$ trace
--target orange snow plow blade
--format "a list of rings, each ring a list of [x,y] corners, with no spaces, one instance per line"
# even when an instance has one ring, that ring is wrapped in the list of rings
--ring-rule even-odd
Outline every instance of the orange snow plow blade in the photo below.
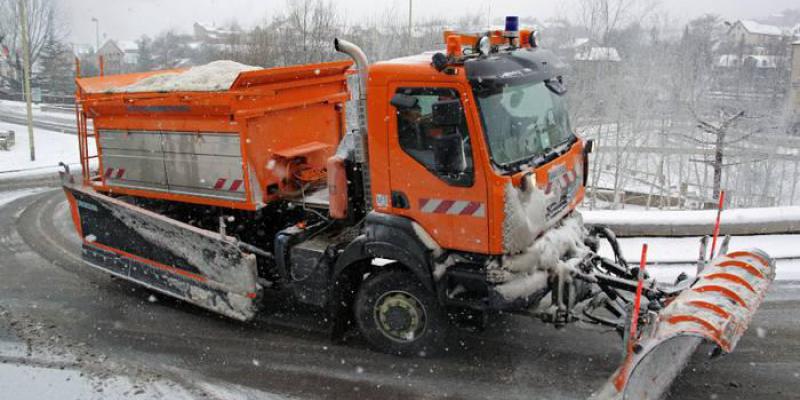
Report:
[[[603,388],[591,397],[598,399],[659,399],[664,395],[672,382],[688,362],[693,353],[702,342],[706,341],[716,345],[721,353],[730,353],[746,330],[753,315],[762,302],[768,288],[775,276],[775,262],[760,250],[733,252],[713,260],[703,270],[692,285],[672,299],[665,308],[656,315],[654,322],[641,330],[632,351],[628,351],[622,364]]]

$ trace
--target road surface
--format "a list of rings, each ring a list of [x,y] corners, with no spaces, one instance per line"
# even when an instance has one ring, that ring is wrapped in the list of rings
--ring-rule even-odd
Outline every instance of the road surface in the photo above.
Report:
[[[434,359],[399,358],[370,351],[355,334],[345,345],[330,342],[323,317],[310,310],[295,310],[275,299],[268,301],[268,311],[255,322],[246,324],[227,320],[91,270],[81,264],[78,239],[73,230],[62,191],[55,189],[40,189],[0,207],[0,366],[42,363],[44,367],[79,371],[103,390],[102,382],[112,376],[125,376],[134,382],[133,398],[147,398],[157,381],[167,379],[197,398],[225,398],[202,384],[211,380],[250,389],[248,398],[353,399],[582,399],[601,386],[618,364],[620,343],[616,334],[570,326],[562,330],[522,317],[503,316],[485,332],[456,331],[448,341],[446,354]],[[670,399],[796,399],[800,380],[800,282],[777,281],[733,354],[711,361],[699,353],[674,385]]]

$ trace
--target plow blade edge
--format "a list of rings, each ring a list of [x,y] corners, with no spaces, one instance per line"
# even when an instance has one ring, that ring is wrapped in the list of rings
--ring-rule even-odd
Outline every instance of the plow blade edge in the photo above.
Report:
[[[66,184],[64,188],[72,213],[74,223],[83,243],[82,247],[83,259],[89,265],[114,275],[238,320],[252,319],[256,311],[255,301],[258,292],[256,260],[255,256],[241,251],[233,238],[192,226],[88,189]]]
[[[635,351],[629,351],[622,364],[603,388],[591,397],[601,399],[659,399],[664,395],[672,382],[686,365],[697,347],[704,342],[711,342],[723,353],[731,352],[747,328],[753,315],[761,304],[768,288],[775,276],[775,263],[770,257],[760,250],[734,252],[715,259],[699,274],[693,285],[671,300],[667,306],[659,312],[654,323],[643,329],[636,343]]]

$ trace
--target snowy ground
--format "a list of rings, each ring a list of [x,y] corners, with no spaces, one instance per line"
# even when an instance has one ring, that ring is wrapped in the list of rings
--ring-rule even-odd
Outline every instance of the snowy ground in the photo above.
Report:
[[[213,383],[202,377],[194,377],[190,371],[177,371],[185,383],[181,383],[165,378],[143,380],[141,377],[134,378],[113,373],[113,367],[99,366],[93,371],[82,368],[72,355],[66,357],[32,354],[20,343],[8,342],[0,340],[0,391],[4,399],[27,400],[53,399],[64,400],[117,400],[133,398],[145,400],[191,400],[199,397],[223,400],[288,400],[288,397],[275,395],[229,383]]]
[[[356,344],[332,345],[324,332],[317,336],[282,327],[270,320],[251,326],[231,323],[137,289],[80,267],[80,251],[62,192],[11,202],[43,189],[0,191],[0,399],[199,399],[285,399],[274,392],[305,398],[331,398],[351,400],[378,398],[400,398],[529,399],[532,392],[543,398],[584,398],[604,381],[619,361],[616,337],[572,327],[557,331],[523,318],[504,319],[486,335],[460,334],[447,343],[456,350],[443,357],[428,359],[401,359],[374,353]],[[738,350],[719,363],[695,362],[671,399],[743,398],[789,398],[797,379],[797,287],[795,282],[776,282],[768,304],[762,307]],[[620,241],[631,263],[637,260],[642,241],[650,244],[650,270],[657,278],[672,279],[683,269],[692,272],[698,243],[696,238],[631,238]],[[759,247],[780,258],[800,255],[791,245],[800,241],[800,235],[736,237],[731,247]],[[778,260],[778,279],[797,279],[798,260]],[[314,326],[318,318],[312,315],[293,321],[290,326]]]
[[[80,161],[77,137],[73,135],[37,128],[34,129],[34,136],[36,152],[36,160],[31,163],[27,126],[0,122],[0,131],[14,130],[16,144],[8,151],[0,151],[0,180],[53,173],[59,171],[58,162],[65,162],[75,169],[79,168]],[[90,137],[90,148],[94,147],[94,141]]]

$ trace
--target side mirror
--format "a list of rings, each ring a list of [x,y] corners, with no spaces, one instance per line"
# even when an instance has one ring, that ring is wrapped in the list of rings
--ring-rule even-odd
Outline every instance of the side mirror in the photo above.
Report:
[[[445,174],[456,175],[467,172],[467,166],[465,148],[461,135],[456,128],[453,133],[447,134],[433,139],[434,163],[437,171]]]
[[[399,110],[403,110],[412,108],[417,106],[419,99],[416,97],[400,93],[395,93],[391,100],[390,104]]]
[[[592,139],[588,139],[585,144],[584,151],[586,154],[589,154],[593,152],[594,148],[594,140]]]
[[[464,113],[460,102],[457,98],[452,100],[445,100],[437,102],[432,105],[433,124],[440,126],[459,126],[462,122]]]

